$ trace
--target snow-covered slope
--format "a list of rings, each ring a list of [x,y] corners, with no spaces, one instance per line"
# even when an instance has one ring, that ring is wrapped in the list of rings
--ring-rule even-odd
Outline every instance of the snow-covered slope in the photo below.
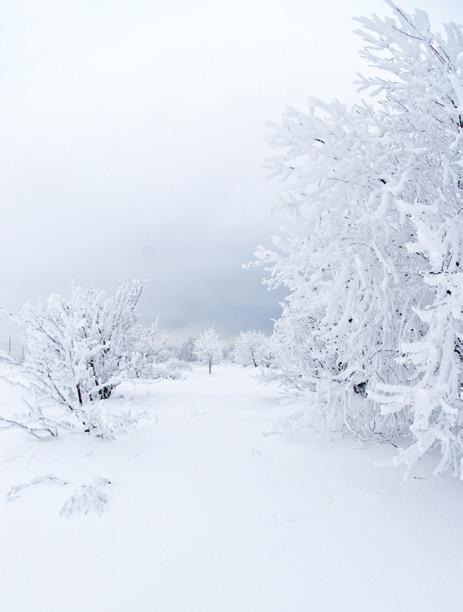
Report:
[[[256,612],[460,612],[463,562],[463,493],[461,483],[447,479],[403,482],[400,470],[374,467],[375,461],[394,454],[387,446],[362,448],[355,441],[318,439],[308,432],[278,434],[279,422],[295,409],[279,402],[277,390],[257,384],[250,371],[224,365],[208,376],[206,370],[195,369],[188,379],[124,386],[112,402],[147,408],[148,417],[135,432],[110,443],[74,436],[55,441],[37,442],[16,431],[0,432],[0,609],[4,612]],[[15,389],[0,382],[0,410],[11,411],[20,400]],[[12,502],[5,499],[11,486],[32,482],[30,487],[14,491]]]

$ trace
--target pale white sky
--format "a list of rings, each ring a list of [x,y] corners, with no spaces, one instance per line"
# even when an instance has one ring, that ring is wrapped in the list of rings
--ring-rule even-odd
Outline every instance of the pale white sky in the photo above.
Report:
[[[362,70],[352,16],[388,11],[382,0],[215,0],[183,1],[129,0],[1,0],[0,7],[0,196],[2,209],[0,243],[0,302],[15,311],[25,301],[69,288],[70,281],[110,289],[135,276],[149,281],[142,308],[146,320],[160,314],[162,325],[179,337],[210,325],[227,334],[254,327],[270,330],[270,319],[278,315],[278,296],[260,287],[260,271],[242,271],[241,264],[252,259],[255,246],[277,230],[278,219],[267,214],[277,200],[278,184],[266,182],[262,165],[269,152],[265,143],[267,120],[277,120],[285,104],[303,106],[308,95],[353,101],[355,71]],[[400,3],[407,11],[418,5],[429,12],[438,27],[444,21],[463,22],[463,3],[459,0],[407,0]],[[4,346],[11,329],[0,320],[0,346]]]

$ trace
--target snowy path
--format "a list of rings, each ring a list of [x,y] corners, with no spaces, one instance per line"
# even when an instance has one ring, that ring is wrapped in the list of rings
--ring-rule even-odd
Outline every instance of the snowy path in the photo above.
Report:
[[[16,432],[0,432],[0,611],[5,612],[278,612],[460,612],[463,569],[463,488],[460,482],[414,480],[404,485],[399,469],[373,467],[374,462],[392,453],[387,447],[361,449],[356,442],[315,439],[309,434],[263,435],[274,430],[278,420],[292,410],[279,402],[275,391],[258,385],[247,371],[225,366],[210,376],[197,370],[187,380],[138,385],[133,393],[134,404],[145,405],[154,416],[135,433],[111,442],[74,438],[56,442],[37,443]],[[100,475],[111,479],[109,512],[100,517],[94,515],[65,518],[58,516],[62,504],[77,485]],[[10,486],[50,472],[72,483],[66,487],[43,485],[32,488],[15,502],[3,502]],[[15,402],[12,389],[0,386],[0,402]]]

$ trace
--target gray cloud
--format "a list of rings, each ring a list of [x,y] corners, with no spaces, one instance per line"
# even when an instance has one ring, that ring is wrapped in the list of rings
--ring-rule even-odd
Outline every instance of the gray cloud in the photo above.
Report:
[[[145,319],[160,314],[163,325],[180,337],[210,324],[228,334],[252,327],[270,330],[271,318],[277,316],[282,295],[269,293],[260,284],[261,272],[241,270],[241,264],[250,260],[256,245],[278,230],[278,219],[267,213],[277,202],[277,185],[266,182],[262,164],[267,155],[265,120],[278,118],[285,104],[303,105],[308,95],[354,100],[353,74],[360,67],[350,16],[387,10],[380,0],[324,0],[210,1],[186,2],[95,0],[65,1],[4,0],[0,7],[0,196],[2,204],[0,251],[1,302],[14,311],[26,300],[67,289],[71,281],[112,290],[123,281],[135,277],[149,280],[143,305]],[[437,20],[463,21],[461,2],[428,0],[420,3]],[[0,346],[12,328],[0,322]],[[410,9],[416,1],[408,0],[401,4]]]

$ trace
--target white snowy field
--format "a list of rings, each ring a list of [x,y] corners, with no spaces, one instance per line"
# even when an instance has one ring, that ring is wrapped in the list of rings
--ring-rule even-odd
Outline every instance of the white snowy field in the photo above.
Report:
[[[112,403],[146,408],[148,416],[134,432],[109,443],[76,435],[40,443],[15,430],[0,431],[0,610],[4,612],[246,612],[460,612],[463,608],[461,588],[463,572],[463,483],[451,479],[403,481],[401,470],[373,465],[393,455],[394,449],[384,446],[363,448],[353,440],[327,440],[306,431],[279,433],[281,422],[296,409],[279,400],[277,390],[257,384],[251,371],[223,365],[209,376],[205,370],[195,369],[186,380],[124,386]],[[59,510],[80,484],[93,482],[95,478],[108,478],[112,483],[103,489],[109,499],[108,511],[101,514],[61,516]],[[42,482],[22,491],[13,502],[5,499],[11,487],[48,474],[61,478],[67,485]],[[20,402],[16,389],[0,382],[0,410],[9,412]]]

